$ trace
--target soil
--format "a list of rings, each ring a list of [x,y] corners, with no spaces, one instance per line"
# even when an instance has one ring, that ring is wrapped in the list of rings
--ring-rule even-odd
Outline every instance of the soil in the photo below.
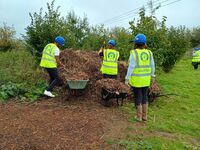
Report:
[[[75,149],[73,150],[98,149],[109,149],[109,145],[105,144],[107,139],[117,140],[124,137],[123,133],[130,125],[126,118],[117,107],[112,107],[108,108],[104,107],[98,103],[90,101],[86,101],[79,99],[72,99],[69,101],[62,100],[62,97],[52,99],[44,98],[34,103],[23,104],[14,102],[10,102],[5,104],[0,104],[0,150],[48,150],[46,149],[68,150]],[[116,149],[120,149],[119,145],[114,148]]]

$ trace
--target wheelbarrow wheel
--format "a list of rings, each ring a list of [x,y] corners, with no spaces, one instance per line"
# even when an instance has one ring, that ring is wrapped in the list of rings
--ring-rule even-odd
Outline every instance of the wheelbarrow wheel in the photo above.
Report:
[[[68,101],[70,100],[70,94],[71,96],[70,92],[70,88],[69,90],[67,87],[65,100]]]
[[[110,107],[113,105],[113,101],[109,99],[110,100],[102,100],[101,102],[103,106]]]

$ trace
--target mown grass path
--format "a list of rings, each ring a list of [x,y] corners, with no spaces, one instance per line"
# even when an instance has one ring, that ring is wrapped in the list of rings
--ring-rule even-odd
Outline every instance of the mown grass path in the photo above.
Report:
[[[175,94],[167,97],[160,97],[154,102],[150,104],[149,113],[149,119],[147,123],[138,125],[131,131],[127,134],[126,138],[121,140],[121,144],[127,149],[157,149],[161,150],[166,149],[172,150],[183,149],[200,149],[200,67],[198,70],[194,70],[191,64],[191,59],[186,59],[181,60],[170,73],[162,73],[157,76],[157,80],[162,88],[163,94]],[[122,109],[133,116],[134,112],[132,106],[128,105]],[[135,135],[133,131],[138,130],[139,134]],[[134,120],[131,117],[130,120]]]

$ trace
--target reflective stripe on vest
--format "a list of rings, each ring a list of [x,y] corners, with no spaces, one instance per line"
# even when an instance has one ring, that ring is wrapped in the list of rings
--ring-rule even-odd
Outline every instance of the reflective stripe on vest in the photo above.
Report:
[[[150,85],[151,71],[151,60],[152,54],[150,50],[148,50],[144,49],[140,50],[136,49],[138,50],[133,50],[131,51],[131,55],[132,55],[135,61],[136,66],[135,67],[133,71],[129,80],[130,85],[134,87],[143,87],[148,86]]]
[[[200,50],[198,50],[195,54],[195,55],[194,57],[193,55],[192,62],[200,62]]]
[[[43,53],[40,65],[41,67],[50,68],[56,68],[57,66],[57,65],[54,53],[55,53],[55,49],[57,49],[57,46],[55,44],[51,43],[47,45],[46,45],[43,51]]]
[[[118,64],[119,52],[113,49],[105,49],[104,52],[103,63],[101,68],[101,72],[104,74],[113,75],[117,75],[118,71]]]

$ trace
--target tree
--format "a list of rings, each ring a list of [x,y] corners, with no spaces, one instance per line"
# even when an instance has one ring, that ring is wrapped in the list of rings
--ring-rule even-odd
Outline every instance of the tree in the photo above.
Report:
[[[191,42],[193,47],[195,47],[200,46],[200,27],[197,27],[193,29],[191,33]]]
[[[173,67],[175,64],[186,51],[189,48],[190,44],[189,40],[190,41],[186,35],[187,31],[184,27],[173,28],[168,29],[165,24],[167,18],[164,15],[161,22],[153,15],[154,13],[149,16],[148,17],[145,13],[145,8],[141,9],[139,15],[140,17],[135,24],[135,20],[130,22],[130,29],[132,30],[132,34],[135,36],[136,34],[141,33],[145,34],[147,37],[147,45],[150,50],[154,53],[154,57],[156,64],[157,65],[162,67],[165,72],[169,72]],[[157,9],[159,8],[158,6]]]
[[[173,67],[178,60],[182,57],[189,48],[190,46],[190,37],[189,37],[187,32],[188,32],[186,28],[181,26],[176,28],[174,27],[169,28],[167,32],[167,39],[169,40],[170,44],[167,50],[163,51],[163,55],[165,59],[164,59],[162,63],[162,67],[165,72],[169,72]]]
[[[86,39],[89,32],[89,25],[88,20],[86,16],[81,19],[81,18],[76,16],[74,12],[72,11],[67,14],[66,21],[66,27],[68,32],[66,34],[66,38],[68,42],[67,43],[67,47],[78,49],[83,47],[85,40]]]
[[[84,42],[84,43],[82,48],[88,50],[98,50],[101,48],[99,47],[104,47],[106,45],[109,38],[110,32],[109,34],[109,29],[105,28],[104,25],[100,25],[98,26],[94,26],[90,27],[88,34],[85,39]]]
[[[59,11],[59,7],[58,6],[55,10],[54,7],[55,0],[54,0],[50,3],[52,4],[47,3],[47,12],[43,15],[42,11],[43,9],[41,8],[39,13],[36,13],[30,14],[31,19],[31,23],[26,29],[26,34],[24,37],[28,45],[32,46],[34,48],[29,48],[30,51],[31,49],[31,53],[35,55],[37,60],[39,62],[41,55],[41,53],[45,45],[51,42],[54,42],[54,38],[59,35],[64,37],[66,41],[65,47],[63,48],[81,48],[84,44],[85,40],[87,37],[89,30],[89,25],[88,20],[86,16],[82,19],[79,17],[77,17],[73,11],[69,12],[68,13],[66,17],[61,17],[61,15]]]
[[[120,53],[120,59],[123,60],[128,60],[129,56],[129,52],[132,48],[132,44],[128,42],[131,41],[129,40],[133,38],[132,36],[127,29],[120,27],[116,27],[112,29],[111,32],[111,36],[110,38],[116,39],[117,45],[116,47],[117,49]]]

